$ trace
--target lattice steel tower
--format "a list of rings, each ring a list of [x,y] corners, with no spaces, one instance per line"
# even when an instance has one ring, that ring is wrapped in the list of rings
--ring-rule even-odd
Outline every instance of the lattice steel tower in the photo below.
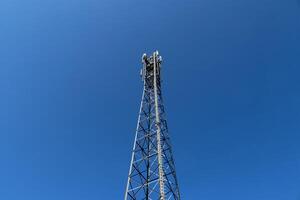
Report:
[[[125,196],[125,200],[180,200],[180,196],[179,192],[178,183],[176,176],[175,168],[165,115],[161,89],[161,65],[162,59],[156,50],[149,58],[144,54],[142,58],[143,64],[141,74],[144,85],[143,93],[138,120],[132,156]]]

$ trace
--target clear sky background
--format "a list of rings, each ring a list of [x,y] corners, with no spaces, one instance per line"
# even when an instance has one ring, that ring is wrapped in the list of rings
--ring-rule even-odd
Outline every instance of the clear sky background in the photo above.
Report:
[[[159,50],[164,59],[163,74],[163,92],[181,192],[183,200],[300,200],[300,0],[199,0],[195,1],[155,0],[150,1],[132,0],[0,0],[0,199],[7,200],[112,200],[123,199],[129,166],[142,88],[139,73],[142,53]]]

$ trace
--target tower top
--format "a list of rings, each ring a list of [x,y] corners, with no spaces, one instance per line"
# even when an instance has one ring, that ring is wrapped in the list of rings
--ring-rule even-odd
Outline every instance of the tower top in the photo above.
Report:
[[[153,74],[154,65],[156,65],[158,72],[157,71],[158,76],[160,74],[160,70],[162,61],[162,57],[159,54],[158,50],[156,50],[149,58],[145,52],[142,56],[142,60],[143,66],[140,72],[140,75],[143,81],[145,78],[146,77],[150,77],[145,75],[149,75]]]
[[[160,62],[162,62],[162,58],[159,54],[158,50],[157,49],[154,53],[153,51],[153,55],[152,55],[148,58],[147,54],[145,52],[142,56],[142,63],[147,63],[147,64],[154,59],[152,58],[155,57],[156,57],[158,62],[162,63]]]

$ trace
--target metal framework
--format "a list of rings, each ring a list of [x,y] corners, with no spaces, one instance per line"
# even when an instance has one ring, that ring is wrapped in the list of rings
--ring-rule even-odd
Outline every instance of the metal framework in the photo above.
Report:
[[[161,64],[162,60],[157,51],[148,58],[145,53],[142,58],[143,66],[141,73],[144,85],[143,94],[139,114],[135,138],[126,191],[125,196],[125,200],[180,200],[180,197],[174,162],[165,114],[163,103],[161,88]]]

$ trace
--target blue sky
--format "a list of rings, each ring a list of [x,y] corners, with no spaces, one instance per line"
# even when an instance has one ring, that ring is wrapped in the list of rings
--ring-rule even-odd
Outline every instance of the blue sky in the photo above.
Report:
[[[142,88],[139,72],[142,53],[159,50],[164,59],[163,74],[163,84],[165,104],[172,141],[182,198],[190,200],[300,200],[300,79],[300,5],[298,0],[250,0],[152,1],[88,0],[84,1],[48,0],[1,0],[0,6],[0,200],[107,200],[122,199],[124,194]]]

